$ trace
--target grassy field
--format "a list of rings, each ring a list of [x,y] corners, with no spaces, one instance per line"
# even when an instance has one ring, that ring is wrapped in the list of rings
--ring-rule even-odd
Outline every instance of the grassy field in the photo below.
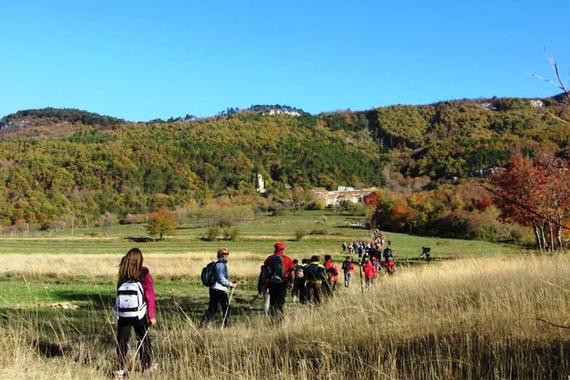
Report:
[[[159,324],[152,334],[159,371],[153,376],[143,376],[133,370],[133,378],[278,379],[346,378],[383,379],[497,378],[554,379],[566,378],[570,370],[570,341],[567,329],[555,327],[538,319],[568,326],[570,307],[570,258],[564,254],[555,256],[493,257],[448,261],[410,268],[391,277],[382,278],[375,288],[362,294],[357,286],[342,291],[331,301],[317,309],[289,303],[284,325],[273,327],[260,315],[258,302],[250,305],[242,298],[236,311],[241,316],[231,328],[223,331],[199,329],[196,324],[204,302],[186,292],[198,291],[195,283],[163,284],[159,301]],[[77,309],[54,307],[3,308],[0,314],[0,378],[23,378],[94,379],[107,378],[113,369],[114,347],[113,339],[114,323],[110,316],[108,294],[78,286],[76,293],[67,295],[73,299],[84,297],[87,302]]]
[[[114,291],[113,285],[119,259],[130,247],[139,246],[145,255],[145,262],[151,268],[160,294],[167,295],[179,292],[194,293],[197,278],[203,266],[215,257],[215,252],[219,246],[226,246],[232,251],[230,273],[242,282],[249,293],[262,261],[272,250],[273,243],[278,239],[286,242],[288,255],[295,258],[309,257],[314,254],[331,254],[339,262],[344,256],[341,247],[342,241],[369,240],[371,235],[369,230],[348,227],[360,220],[356,215],[315,211],[304,211],[276,216],[258,215],[252,223],[241,227],[241,234],[237,241],[205,241],[201,239],[205,232],[205,228],[194,228],[183,226],[165,240],[142,243],[135,243],[125,238],[145,236],[144,225],[116,225],[109,229],[89,228],[53,232],[42,232],[29,235],[5,236],[0,237],[0,256],[4,264],[0,267],[0,299],[4,304],[13,306],[50,304],[60,302],[75,302],[72,297],[66,296],[82,286],[88,293],[101,292],[108,295]],[[487,242],[420,237],[394,233],[386,233],[387,239],[391,241],[396,259],[401,266],[418,257],[421,246],[430,246],[435,257],[440,259],[487,256],[501,254],[506,255],[519,252],[521,248],[505,244],[495,244]],[[325,230],[327,235],[309,235],[298,241],[293,237],[298,228],[306,231]],[[168,285],[162,290],[163,283]]]
[[[562,330],[539,331],[540,340],[529,344],[532,334],[524,332],[524,347],[513,353],[515,360],[508,363],[506,349],[519,345],[521,329],[541,330],[530,319],[514,325],[497,311],[509,307],[510,314],[540,310],[545,316],[562,321],[568,308],[567,257],[536,258],[516,246],[477,241],[430,238],[388,233],[400,270],[396,276],[383,278],[375,291],[361,295],[358,274],[351,289],[341,289],[333,302],[315,310],[288,301],[288,315],[283,327],[268,329],[260,300],[252,301],[256,293],[256,277],[263,258],[270,253],[275,240],[285,240],[289,256],[300,258],[329,252],[338,262],[343,258],[342,241],[369,240],[371,231],[350,227],[358,216],[316,212],[302,212],[273,217],[259,216],[250,225],[242,226],[238,241],[202,241],[204,229],[184,226],[164,241],[134,243],[124,238],[145,235],[143,225],[115,226],[109,230],[94,228],[0,238],[0,350],[7,354],[0,358],[0,378],[20,378],[20,369],[29,378],[105,378],[112,371],[114,322],[111,316],[115,278],[120,257],[132,246],[140,246],[155,279],[159,325],[154,333],[160,370],[155,378],[356,378],[430,378],[487,377],[491,370],[507,378],[526,356],[537,355],[530,349],[546,350],[540,365],[535,371],[524,365],[520,372],[543,379],[552,356],[568,353]],[[230,248],[230,276],[240,281],[231,306],[236,326],[227,332],[205,331],[195,328],[206,306],[207,289],[198,282],[200,270],[214,255],[219,245]],[[430,246],[437,261],[428,265],[412,266],[422,246]],[[308,235],[298,242],[293,238],[297,229],[326,231],[326,235]],[[498,339],[481,340],[476,329],[485,329],[487,324],[493,327],[487,334],[500,334]],[[551,370],[558,374],[568,367],[565,358]],[[533,293],[522,300],[515,284]],[[499,325],[504,322],[510,323],[506,333],[500,332]],[[350,337],[346,342],[342,330],[350,330]],[[539,303],[539,297],[547,297],[548,303]],[[537,293],[537,283],[545,290]],[[545,268],[534,272],[532,266]],[[483,359],[492,363],[476,364]]]
[[[205,232],[205,228],[196,228],[192,226],[180,226],[176,233],[165,240],[146,243],[134,243],[126,238],[146,236],[144,225],[116,225],[109,229],[97,228],[87,228],[54,232],[38,232],[27,235],[19,234],[13,237],[6,235],[0,236],[0,254],[12,253],[21,254],[41,253],[39,254],[118,254],[123,253],[134,245],[140,246],[144,253],[166,254],[195,252],[200,253],[213,253],[220,245],[224,245],[234,252],[251,252],[261,254],[270,254],[272,245],[277,240],[287,241],[289,255],[293,256],[323,253],[340,254],[342,241],[361,240],[368,240],[372,237],[369,230],[349,227],[363,218],[356,215],[316,211],[303,211],[297,213],[291,212],[278,216],[257,215],[253,222],[240,228],[240,234],[237,241],[205,241],[201,239]],[[387,239],[391,240],[396,255],[402,258],[418,256],[421,246],[431,246],[436,256],[445,257],[465,257],[512,253],[521,249],[507,244],[497,244],[481,241],[473,241],[419,237],[395,233],[387,233]],[[299,241],[295,240],[295,231],[302,229],[307,232],[324,230],[324,235],[308,235]]]

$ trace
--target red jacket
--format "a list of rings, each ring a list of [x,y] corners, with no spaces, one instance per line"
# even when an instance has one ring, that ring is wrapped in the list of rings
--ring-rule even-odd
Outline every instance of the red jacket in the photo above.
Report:
[[[374,267],[370,261],[369,261],[367,262],[366,262],[363,268],[364,273],[365,275],[365,279],[368,280],[369,280],[374,278],[376,274],[376,271]]]
[[[155,319],[155,294],[154,290],[153,279],[148,268],[143,267],[142,272],[143,274],[142,279],[140,282],[143,289],[144,293],[145,300],[147,304],[147,314],[149,319]]]
[[[286,256],[282,251],[279,251],[269,256],[265,259],[264,264],[266,268],[269,263],[270,258],[273,256],[282,256],[283,258],[283,266],[286,278],[289,283],[293,283],[294,279],[294,269],[295,267],[293,262],[290,257]],[[265,278],[265,282],[267,286],[269,279]]]
[[[334,282],[332,283],[337,282],[338,272],[338,268],[336,264],[332,260],[329,260],[325,261],[324,265],[329,281]]]

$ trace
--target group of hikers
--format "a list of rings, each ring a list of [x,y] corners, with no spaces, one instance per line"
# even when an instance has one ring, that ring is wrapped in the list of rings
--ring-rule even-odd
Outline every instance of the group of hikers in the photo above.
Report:
[[[338,267],[330,255],[325,255],[323,264],[317,255],[299,261],[293,260],[285,254],[285,244],[277,241],[274,245],[274,252],[265,259],[258,278],[258,296],[263,295],[265,312],[273,323],[278,323],[282,320],[287,295],[290,290],[295,303],[319,305],[324,299],[332,297],[335,291],[339,274]],[[157,368],[152,362],[152,349],[149,328],[156,324],[155,309],[155,296],[153,280],[148,268],[143,265],[143,257],[140,249],[132,247],[122,259],[119,266],[116,301],[113,309],[117,320],[117,344],[118,368],[114,373],[114,378],[118,380],[124,379],[126,375],[125,369],[128,341],[133,328],[138,339],[138,343],[135,355],[139,354],[144,374],[151,372]],[[202,270],[202,281],[209,289],[209,303],[201,322],[202,326],[210,327],[214,317],[221,311],[222,317],[222,328],[228,326],[230,319],[230,302],[238,282],[230,279],[228,265],[230,253],[227,248],[219,248],[217,252],[217,260],[210,263]],[[393,274],[395,269],[391,248],[386,247],[382,250],[382,242],[375,239],[368,249],[359,256],[360,268],[368,288],[372,287],[375,278],[381,270],[385,269],[386,273]],[[353,259],[349,254],[341,265],[344,276],[344,286],[349,288],[355,266]],[[381,254],[385,260],[381,264]]]

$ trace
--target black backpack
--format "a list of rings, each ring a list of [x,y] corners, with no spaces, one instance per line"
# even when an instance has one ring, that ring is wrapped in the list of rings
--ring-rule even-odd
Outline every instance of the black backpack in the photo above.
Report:
[[[280,284],[286,281],[286,279],[282,256],[272,255],[269,259],[265,266],[266,272],[267,273],[266,277],[270,284]]]
[[[209,263],[202,269],[201,276],[201,280],[203,285],[207,287],[211,287],[215,282],[215,272],[217,261],[213,261]]]

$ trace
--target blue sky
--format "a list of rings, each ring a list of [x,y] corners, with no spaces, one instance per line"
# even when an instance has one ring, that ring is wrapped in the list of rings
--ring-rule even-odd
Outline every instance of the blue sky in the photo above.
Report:
[[[145,120],[190,114],[209,116],[229,107],[245,108],[253,104],[287,104],[314,113],[350,108],[356,110],[397,103],[418,104],[456,98],[502,96],[540,97],[555,94],[556,89],[529,74],[551,75],[541,42],[559,62],[567,79],[570,65],[569,31],[570,1],[520,0],[353,1],[267,0],[263,1],[85,0],[1,0],[0,8],[0,116],[19,110],[51,106],[77,108],[133,120]]]

